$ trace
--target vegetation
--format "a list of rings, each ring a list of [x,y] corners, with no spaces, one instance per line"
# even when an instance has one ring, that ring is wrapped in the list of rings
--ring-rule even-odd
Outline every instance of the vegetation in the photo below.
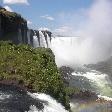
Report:
[[[78,88],[74,87],[66,87],[65,89],[67,96],[71,97],[75,95],[77,95],[82,91]]]
[[[26,87],[37,92],[42,92],[50,95],[55,98],[67,108],[65,109],[70,109],[69,102],[69,97],[67,97],[67,93],[66,91],[67,89],[65,88],[62,80],[56,65],[55,62],[54,56],[52,52],[49,48],[39,48],[35,49],[27,45],[15,45],[10,42],[5,42],[1,41],[0,44],[0,80],[13,80],[18,81],[19,84],[24,84],[25,86]]]

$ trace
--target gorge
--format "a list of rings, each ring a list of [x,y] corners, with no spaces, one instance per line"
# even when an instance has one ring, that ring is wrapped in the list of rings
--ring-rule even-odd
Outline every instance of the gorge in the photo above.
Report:
[[[77,112],[112,112],[112,91],[111,68],[111,64],[104,65],[106,62],[109,63],[108,59],[103,62],[98,63],[89,65],[88,63],[84,65],[83,59],[88,59],[85,57],[81,60],[80,60],[84,52],[80,52],[82,47],[78,45],[81,45],[79,37],[68,37],[54,36],[50,31],[44,30],[37,30],[29,29],[27,25],[27,21],[18,14],[13,12],[10,12],[3,8],[0,8],[0,41],[1,39],[0,46],[0,80],[0,111],[3,112],[7,111],[10,112],[66,112],[70,111]],[[108,65],[107,69],[104,67]],[[8,41],[10,42],[3,42]]]

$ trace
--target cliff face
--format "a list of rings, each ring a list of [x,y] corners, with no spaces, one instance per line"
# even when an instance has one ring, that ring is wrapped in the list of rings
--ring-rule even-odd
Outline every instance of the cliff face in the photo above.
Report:
[[[0,8],[0,40],[10,40],[16,44],[23,43],[27,43],[27,37],[26,39],[27,35],[27,21],[20,16],[20,15],[13,12],[9,12],[5,9],[4,8]]]
[[[51,39],[51,35],[52,33],[48,31],[41,31],[30,29],[28,29],[27,25],[27,21],[18,14],[13,12],[10,12],[3,8],[0,8],[0,40],[4,40],[8,41],[9,40],[16,44],[22,43],[24,44],[28,44],[34,47],[49,47],[49,46]]]

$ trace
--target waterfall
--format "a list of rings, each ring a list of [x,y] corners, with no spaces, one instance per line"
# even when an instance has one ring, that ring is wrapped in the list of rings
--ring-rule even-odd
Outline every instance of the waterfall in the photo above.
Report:
[[[52,44],[51,48],[53,51],[56,57],[56,62],[58,66],[67,65],[74,66],[76,64],[82,64],[80,65],[89,64],[94,64],[98,62],[103,61],[109,58],[110,56],[111,55],[107,55],[109,51],[110,52],[112,51],[108,49],[106,50],[104,45],[102,48],[101,48],[97,42],[97,38],[93,44],[93,41],[85,38],[86,37],[56,37],[51,40],[51,46]],[[94,43],[96,42],[97,44]]]
[[[1,84],[0,87],[0,112],[69,112],[67,111],[66,111],[64,107],[54,99],[48,95],[41,93],[31,93],[24,90],[16,86],[12,85],[7,85]]]
[[[51,40],[48,34],[46,32],[47,37],[48,49],[50,47],[51,41]]]
[[[35,106],[31,106],[29,111],[27,112],[69,112],[65,110],[63,106],[54,99],[48,95],[40,93],[32,93],[34,94],[28,93],[32,98],[37,99],[48,102],[47,106],[45,103],[44,105],[44,109],[42,111],[38,111],[38,108],[37,110]]]
[[[43,47],[47,48],[47,42],[46,42],[44,34],[43,35],[42,31],[39,31],[40,39],[40,46]]]
[[[28,44],[34,47],[34,48],[41,47],[49,48],[51,43],[51,38],[48,34],[47,31],[43,31],[33,30],[28,30],[27,32],[27,36]]]
[[[79,60],[81,56],[80,55],[82,54],[79,48],[80,48],[80,39],[76,37],[54,37],[56,38],[52,38],[51,43],[51,48],[55,55],[57,65],[59,66],[57,67],[60,67],[64,65],[68,65],[72,66],[70,65],[75,65],[76,63],[80,63],[81,60]]]
[[[36,31],[34,31],[33,42],[33,47],[35,48],[40,47],[39,44],[38,38],[36,34]]]

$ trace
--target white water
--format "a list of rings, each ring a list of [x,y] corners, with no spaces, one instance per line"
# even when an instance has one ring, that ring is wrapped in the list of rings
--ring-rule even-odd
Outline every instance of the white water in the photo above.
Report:
[[[36,32],[34,30],[33,42],[33,44],[34,48],[35,48],[39,47],[38,37],[36,36]]]
[[[1,101],[7,99],[11,97],[11,95],[2,93],[0,93],[0,99]]]
[[[42,31],[39,31],[40,39],[40,46],[43,47],[47,48],[47,45],[44,34],[43,35]]]
[[[99,62],[97,61],[101,61],[105,60],[111,56],[106,54],[109,54],[106,52],[112,52],[109,50],[106,51],[104,47],[105,47],[104,45],[102,48],[97,46],[94,42],[94,46],[92,40],[90,42],[90,40],[83,37],[54,37],[56,38],[52,38],[51,43],[51,49],[52,49],[54,53],[56,58],[56,62],[59,67],[65,65],[73,66],[77,64],[82,64],[80,65],[87,64],[91,64]],[[104,53],[102,50],[104,48]],[[97,43],[97,38],[96,41]]]
[[[45,47],[45,48],[49,48],[51,43],[50,41],[50,38],[49,35],[45,32],[46,35],[47,36],[47,40],[45,38],[44,34],[42,33],[42,31],[39,31],[39,37],[37,37],[36,32],[34,31],[34,36],[33,36],[33,46],[34,46],[34,48],[37,48],[37,47]],[[38,38],[40,38],[40,46],[39,46],[39,41]],[[29,43],[29,39],[28,39],[28,43]],[[30,38],[28,37],[28,38]],[[48,43],[47,42],[48,42]]]
[[[80,55],[82,55],[82,52],[80,50],[81,45],[80,40],[80,38],[76,37],[54,37],[56,38],[52,38],[51,43],[51,48],[55,55],[56,62],[58,66],[59,67],[65,65],[69,65],[71,66],[77,63],[80,63]],[[83,58],[85,58],[84,56]]]
[[[44,94],[39,93],[41,94],[37,93],[33,93],[35,94],[28,93],[31,97],[35,99],[39,99],[43,101],[47,101],[49,103],[45,104],[44,105],[44,109],[40,111],[38,109],[37,110],[35,106],[31,106],[29,111],[27,112],[69,112],[65,110],[63,106],[54,99],[48,95]]]
[[[51,44],[49,35],[46,33],[47,37],[48,47],[49,49]]]
[[[107,101],[112,101],[112,98],[105,96],[98,95],[98,98],[103,99]]]
[[[107,74],[101,74],[100,72],[94,71],[90,71],[92,72],[82,73],[75,73],[75,72],[71,74],[74,76],[78,76],[82,78],[83,79],[83,78],[87,78],[89,81],[89,83],[91,86],[90,90],[92,90],[96,92],[98,94],[99,94],[103,96],[112,97],[112,83]],[[84,80],[81,80],[80,84],[83,85],[83,82]],[[86,87],[86,86],[85,85],[84,89],[89,89],[87,88]]]
[[[72,99],[71,104],[70,102],[71,110],[74,112],[112,112],[112,103],[109,102],[112,102],[112,83],[107,74],[101,74],[100,72],[93,70],[92,71],[84,73],[78,73],[80,72],[75,73],[77,72],[72,73],[73,77],[74,75],[77,81],[77,77],[78,78],[82,80],[78,80],[79,82],[79,87],[81,87],[85,89],[86,90],[94,91],[95,93],[99,94],[98,97],[97,101],[91,100],[88,102],[84,101],[84,99]],[[107,101],[108,102],[97,102],[98,100],[100,101],[100,99],[105,100],[103,101]],[[90,87],[89,87],[86,82],[85,84],[86,81],[90,84]],[[86,77],[88,80],[85,80]]]

